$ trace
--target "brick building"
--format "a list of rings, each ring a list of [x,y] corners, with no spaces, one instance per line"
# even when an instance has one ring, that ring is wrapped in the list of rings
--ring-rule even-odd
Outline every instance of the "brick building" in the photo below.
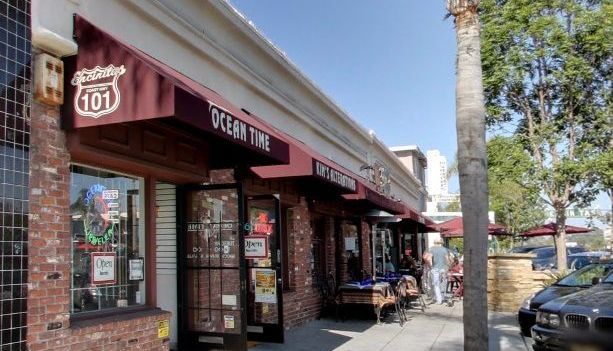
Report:
[[[42,1],[0,2],[19,40],[8,41],[22,49],[9,58],[14,63],[12,87],[4,86],[5,112],[4,169],[15,173],[10,197],[4,196],[2,340],[2,349],[59,350],[154,350],[210,348],[245,349],[247,340],[283,341],[284,330],[316,318],[321,312],[321,285],[331,276],[339,283],[358,278],[374,269],[373,229],[382,227],[371,214],[374,210],[394,215],[393,223],[383,224],[391,235],[389,254],[396,265],[405,253],[416,257],[427,219],[420,215],[425,191],[422,183],[373,135],[355,123],[225,1],[127,1],[63,0],[54,2]],[[30,63],[35,81],[30,83]]]

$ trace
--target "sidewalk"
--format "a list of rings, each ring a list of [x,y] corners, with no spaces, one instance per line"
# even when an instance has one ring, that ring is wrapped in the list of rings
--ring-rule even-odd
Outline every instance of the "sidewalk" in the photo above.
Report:
[[[292,350],[299,351],[335,351],[387,351],[410,350],[415,351],[430,350],[434,351],[463,350],[462,302],[451,307],[434,305],[430,305],[424,314],[418,310],[411,310],[409,314],[410,320],[402,327],[393,319],[396,315],[392,314],[380,325],[376,325],[372,320],[348,320],[344,322],[337,322],[329,319],[313,321],[305,325],[286,332],[284,344],[261,343],[249,350],[258,351]],[[490,343],[489,350],[496,351],[517,351],[526,350],[513,314],[491,313],[490,318]]]

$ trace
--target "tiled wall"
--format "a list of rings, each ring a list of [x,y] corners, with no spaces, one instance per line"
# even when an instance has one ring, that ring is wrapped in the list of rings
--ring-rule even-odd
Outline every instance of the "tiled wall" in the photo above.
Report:
[[[29,138],[31,46],[30,41],[30,0],[12,1],[0,0],[0,213],[0,228],[2,235],[0,239],[0,299],[1,303],[0,310],[1,321],[0,326],[0,350],[25,350],[26,327],[28,252],[28,208]]]

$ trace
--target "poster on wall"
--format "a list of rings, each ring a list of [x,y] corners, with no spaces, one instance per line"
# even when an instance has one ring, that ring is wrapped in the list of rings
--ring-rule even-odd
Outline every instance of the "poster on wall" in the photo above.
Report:
[[[348,251],[355,251],[356,249],[356,245],[357,237],[346,237],[345,240],[345,250]]]
[[[144,280],[144,259],[142,258],[137,258],[135,259],[130,259],[129,262],[129,280],[133,280],[131,281],[137,280],[141,281]]]
[[[91,255],[91,284],[95,285],[116,284],[115,272],[116,252],[92,252]]]
[[[255,269],[255,302],[266,303],[277,303],[276,288],[276,271],[271,269]]]
[[[268,236],[262,236],[252,235],[245,237],[245,258],[249,259],[260,258],[268,258],[267,252],[268,244]]]

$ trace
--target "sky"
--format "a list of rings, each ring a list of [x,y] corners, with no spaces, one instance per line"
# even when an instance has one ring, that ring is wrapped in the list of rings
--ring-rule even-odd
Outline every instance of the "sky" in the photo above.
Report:
[[[232,4],[263,34],[281,50],[307,76],[326,94],[363,127],[374,130],[378,138],[389,146],[416,144],[424,153],[431,149],[439,149],[451,165],[457,150],[455,124],[455,31],[452,18],[445,19],[445,1],[384,0],[231,0]],[[594,205],[605,209],[610,208],[608,197],[603,192]],[[449,192],[459,192],[458,179],[454,176],[449,183]]]
[[[417,144],[424,153],[430,149],[439,149],[451,164],[456,151],[455,120],[455,34],[452,19],[445,20],[445,1],[419,1],[397,0],[376,1],[356,0],[231,0],[232,4],[242,13],[271,41],[279,48],[325,93],[363,127],[374,130],[378,138],[389,146]],[[450,191],[458,191],[457,180],[451,180]]]

